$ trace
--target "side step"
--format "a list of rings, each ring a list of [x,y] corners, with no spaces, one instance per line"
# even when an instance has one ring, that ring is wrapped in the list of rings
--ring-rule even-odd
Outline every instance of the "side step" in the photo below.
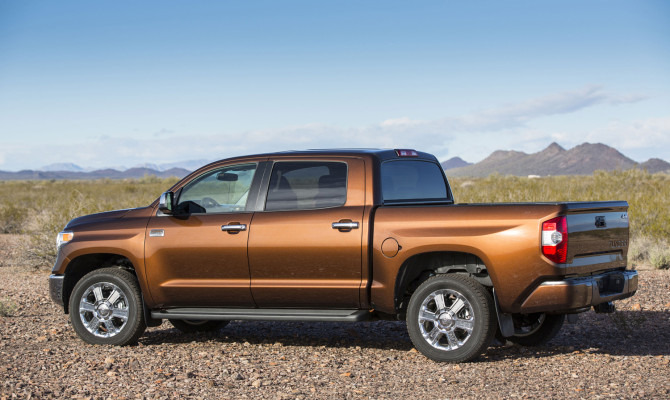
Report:
[[[368,310],[348,309],[327,309],[323,310],[317,309],[259,309],[255,308],[251,309],[213,308],[175,308],[156,311],[151,311],[151,317],[158,319],[179,319],[202,320],[253,320],[276,321],[330,321],[353,322],[364,321],[370,319],[371,314]]]

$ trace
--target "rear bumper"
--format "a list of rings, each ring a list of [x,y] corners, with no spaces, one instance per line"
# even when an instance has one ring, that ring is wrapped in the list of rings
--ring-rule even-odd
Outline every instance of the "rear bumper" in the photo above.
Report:
[[[59,305],[62,306],[64,305],[63,294],[63,287],[64,275],[55,275],[51,274],[49,278],[50,295],[52,300]]]
[[[522,304],[521,313],[544,312],[565,312],[574,311],[599,304],[632,296],[636,292],[638,285],[638,271],[625,271],[614,271],[586,277],[569,278],[564,280],[544,282],[535,289]]]

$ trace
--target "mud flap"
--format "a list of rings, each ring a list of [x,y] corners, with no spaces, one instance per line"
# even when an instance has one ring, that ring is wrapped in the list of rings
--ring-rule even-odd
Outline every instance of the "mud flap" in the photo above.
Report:
[[[144,302],[143,294],[141,294],[143,307],[144,317],[145,323],[147,327],[153,327],[160,326],[162,323],[162,319],[158,319],[154,318],[151,316],[151,312],[147,306],[145,300]]]
[[[510,337],[514,335],[515,331],[512,316],[511,314],[505,313],[502,312],[500,307],[495,289],[493,289],[493,296],[495,304],[500,333],[501,333],[503,337]]]

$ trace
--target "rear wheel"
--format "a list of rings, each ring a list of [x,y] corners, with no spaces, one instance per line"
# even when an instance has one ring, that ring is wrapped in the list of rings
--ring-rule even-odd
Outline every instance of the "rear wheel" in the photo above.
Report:
[[[177,329],[182,332],[186,333],[203,332],[207,332],[216,331],[225,327],[229,322],[225,320],[187,320],[169,319],[170,323]]]
[[[434,361],[453,362],[462,362],[472,360],[481,354],[492,340],[497,327],[495,317],[493,300],[489,292],[478,282],[466,275],[437,275],[426,280],[419,286],[410,299],[407,311],[407,326],[410,337],[417,350]]]
[[[544,344],[548,342],[556,336],[564,323],[565,315],[559,314],[532,313],[534,314],[517,314],[513,315],[513,319],[515,330],[514,336],[507,338],[514,343],[525,346],[536,346]]]
[[[131,273],[120,268],[104,268],[90,272],[77,282],[70,297],[69,305],[71,322],[76,333],[86,342],[91,344],[114,345],[125,345],[135,343],[146,329],[140,290],[135,276]]]

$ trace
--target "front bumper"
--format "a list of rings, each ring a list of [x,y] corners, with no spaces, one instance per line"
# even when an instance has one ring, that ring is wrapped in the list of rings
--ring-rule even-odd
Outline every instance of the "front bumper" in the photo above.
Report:
[[[548,281],[541,284],[531,293],[521,306],[521,313],[544,312],[567,312],[583,309],[603,303],[630,297],[636,292],[638,285],[638,271],[624,270],[626,271],[613,271],[586,277],[578,277],[557,281]]]
[[[63,289],[64,275],[55,275],[51,274],[49,278],[50,294],[52,300],[60,306],[64,306],[63,293]]]

